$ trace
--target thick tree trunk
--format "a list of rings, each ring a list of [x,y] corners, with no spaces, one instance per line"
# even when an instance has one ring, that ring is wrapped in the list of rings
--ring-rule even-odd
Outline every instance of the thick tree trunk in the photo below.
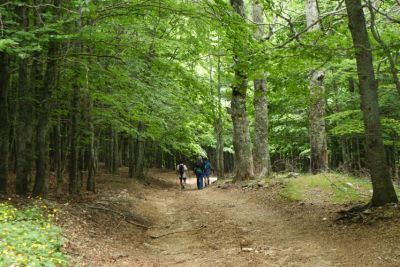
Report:
[[[235,80],[232,86],[231,115],[233,124],[233,143],[235,154],[235,180],[241,180],[252,179],[254,176],[252,151],[249,128],[249,123],[246,108],[246,103],[248,78],[242,63],[243,59],[240,58],[240,54],[243,54],[243,50],[246,44],[242,44],[243,40],[236,39],[234,46],[234,60],[235,64],[234,66]],[[243,19],[245,19],[245,15],[244,0],[230,0],[231,5],[237,14]]]
[[[8,169],[9,145],[9,136],[10,126],[8,112],[8,98],[9,72],[9,55],[3,52],[0,52],[0,115],[0,176],[0,194],[4,194],[7,193]]]
[[[50,102],[52,94],[56,87],[57,75],[57,61],[55,58],[58,53],[58,45],[55,40],[50,41],[47,53],[47,64],[42,86],[37,94],[38,96],[39,102],[37,106],[37,118],[36,141],[36,174],[33,195],[36,196],[42,195],[43,196],[47,193],[48,181],[48,170],[49,138],[48,134],[50,111]],[[55,6],[59,7],[60,1],[54,1]],[[38,72],[37,77],[43,76]],[[37,71],[41,72],[41,70]]]
[[[311,170],[313,174],[315,174],[328,169],[328,158],[327,141],[324,117],[325,115],[325,96],[324,81],[325,73],[321,70],[311,70],[310,89],[310,98],[311,96],[309,115],[309,129],[310,137],[311,159]],[[309,28],[309,32],[320,31],[319,12],[317,0],[306,0],[306,5],[305,3],[307,25]]]
[[[268,117],[267,94],[266,79],[265,78],[257,80],[254,80],[254,104],[255,118],[254,141],[254,163],[255,175],[258,177],[263,177],[271,175],[271,164],[269,151],[268,132]]]
[[[373,60],[370,43],[368,36],[363,8],[360,0],[345,0],[349,21],[349,28],[352,35],[355,51],[360,88],[361,107],[363,114],[366,142],[366,153],[367,165],[370,170],[373,189],[373,194],[371,202],[372,206],[379,206],[398,201],[385,159],[385,153],[381,133],[380,114],[378,100],[378,85],[375,76],[373,65]]]
[[[16,182],[16,193],[24,196],[28,194],[28,184],[31,174],[33,155],[33,144],[32,140],[33,126],[33,104],[32,100],[34,96],[30,87],[28,67],[28,59],[20,59],[18,69],[18,99],[17,122],[16,128],[17,146],[17,159]],[[21,21],[22,28],[25,29],[28,27],[28,16],[26,7],[17,7],[17,13]]]
[[[37,111],[37,119],[36,142],[36,177],[33,192],[33,196],[45,195],[47,190],[47,180],[48,160],[49,146],[48,135],[49,113],[49,103],[51,91],[47,84],[41,88],[41,92],[39,94],[40,103],[39,103]],[[47,72],[46,78],[51,82],[56,78],[53,77],[49,77]],[[53,70],[49,71],[53,74]],[[45,80],[45,83],[49,82]]]
[[[233,143],[235,154],[235,176],[236,180],[243,180],[250,179],[254,177],[253,166],[253,162],[250,137],[249,130],[249,124],[247,116],[246,107],[246,100],[247,78],[240,73],[242,72],[235,70],[236,74],[235,75],[237,80],[240,79],[240,82],[236,81],[236,84],[232,87],[233,93],[231,105],[231,115],[233,123]]]
[[[310,92],[311,99],[310,104],[309,118],[310,130],[309,128],[310,136],[311,160],[311,170],[313,174],[315,174],[328,169],[328,159],[327,140],[326,133],[324,115],[325,117],[325,91],[323,83],[324,81],[324,75],[325,75],[323,71],[313,71],[312,75],[311,75]]]
[[[33,111],[32,102],[32,95],[29,86],[27,64],[28,64],[27,60],[21,60],[19,66],[19,76],[18,93],[19,97],[17,130],[17,159],[16,182],[16,193],[25,196],[28,192],[28,184],[31,174],[33,155],[33,144],[32,139],[33,127],[32,123],[33,119],[32,117]]]
[[[254,156],[254,173],[256,177],[263,177],[271,175],[271,165],[269,152],[268,133],[268,108],[267,93],[266,74],[262,73],[259,78],[254,80],[254,108],[255,116],[253,156]],[[262,41],[264,33],[264,12],[263,7],[259,0],[253,0],[252,11],[253,22],[258,25],[255,34],[255,38],[260,41]]]
[[[79,153],[80,149],[79,144],[80,132],[79,127],[81,99],[81,85],[79,81],[80,80],[81,72],[79,66],[75,66],[74,70],[72,88],[72,96],[70,104],[70,129],[69,136],[70,140],[69,147],[69,166],[68,170],[69,174],[69,195],[76,195],[80,193],[80,188],[78,172],[78,167]],[[82,45],[79,41],[74,44],[74,48],[75,52],[80,53],[82,50]],[[82,27],[82,16],[76,20],[75,27],[78,29]],[[82,10],[78,7],[78,13],[82,15]]]
[[[45,195],[47,190],[48,159],[49,147],[48,136],[50,105],[51,96],[56,86],[57,66],[57,61],[55,58],[58,51],[57,44],[53,40],[49,45],[47,64],[42,88],[37,96],[40,101],[37,109],[38,119],[37,123],[36,140],[36,176],[33,194],[36,196],[41,195]]]

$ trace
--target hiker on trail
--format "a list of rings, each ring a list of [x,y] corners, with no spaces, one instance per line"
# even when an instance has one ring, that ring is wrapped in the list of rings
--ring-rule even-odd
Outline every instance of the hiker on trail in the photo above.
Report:
[[[209,184],[210,186],[210,178],[212,170],[212,168],[211,163],[209,159],[205,158],[204,161],[204,183],[206,188]]]
[[[178,176],[180,180],[181,189],[182,189],[186,188],[183,186],[186,185],[187,172],[188,170],[187,166],[181,161],[177,166],[176,168],[178,175]]]
[[[203,189],[203,185],[204,169],[204,161],[203,163],[202,157],[199,157],[194,166],[194,172],[197,178],[197,187],[199,190]]]

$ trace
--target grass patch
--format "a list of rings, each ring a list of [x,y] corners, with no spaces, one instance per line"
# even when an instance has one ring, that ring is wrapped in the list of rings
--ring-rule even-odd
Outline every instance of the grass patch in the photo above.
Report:
[[[356,202],[366,202],[370,199],[372,186],[370,182],[362,179],[338,174],[324,173],[325,174],[311,175],[302,175],[296,178],[285,179],[286,186],[280,193],[285,197],[293,201],[307,201],[315,203],[318,202],[327,202],[337,204],[342,204]]]
[[[68,257],[60,251],[63,244],[60,229],[53,224],[54,211],[46,210],[47,215],[45,216],[43,211],[48,207],[33,206],[19,210],[7,203],[0,203],[0,266],[68,266]]]

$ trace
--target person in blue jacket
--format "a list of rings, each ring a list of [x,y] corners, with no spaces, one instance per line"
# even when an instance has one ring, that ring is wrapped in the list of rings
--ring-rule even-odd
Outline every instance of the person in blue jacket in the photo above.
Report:
[[[194,172],[197,178],[197,187],[199,190],[203,189],[203,185],[204,169],[204,161],[203,163],[202,157],[199,157],[195,163],[194,166]]]
[[[205,158],[204,161],[204,183],[206,187],[209,185],[210,185],[210,177],[212,172],[212,168],[210,160],[207,158]]]

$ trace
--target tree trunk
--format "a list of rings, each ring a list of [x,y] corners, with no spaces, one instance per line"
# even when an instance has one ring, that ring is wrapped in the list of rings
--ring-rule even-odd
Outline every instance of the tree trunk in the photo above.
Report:
[[[224,169],[223,152],[224,147],[223,130],[222,110],[221,79],[221,65],[219,43],[219,38],[218,40],[218,44],[217,67],[217,75],[218,79],[217,84],[217,103],[215,106],[215,95],[213,77],[213,69],[212,58],[211,54],[209,55],[210,61],[210,86],[212,106],[213,121],[214,131],[216,139],[216,150],[215,148],[216,156],[216,160],[215,158],[217,174],[218,179],[224,179],[224,172],[223,167]],[[181,160],[181,157],[178,159]]]
[[[388,169],[385,159],[385,154],[381,131],[380,114],[378,100],[378,85],[375,76],[373,65],[373,60],[370,43],[368,38],[368,34],[361,0],[345,0],[349,21],[349,28],[352,35],[355,51],[360,88],[361,107],[363,114],[366,142],[366,155],[367,165],[370,170],[373,189],[373,194],[371,202],[372,206],[379,206],[398,201]]]
[[[135,173],[135,143],[133,139],[133,137],[129,137],[129,174],[129,178],[133,178]]]
[[[83,147],[79,147],[78,154],[78,173],[79,173],[78,177],[79,191],[80,191],[82,187],[83,189],[84,172],[86,169],[85,158],[86,160],[86,149]]]
[[[49,140],[48,134],[50,111],[50,102],[52,94],[56,87],[57,75],[57,59],[55,59],[58,53],[58,45],[56,40],[51,40],[47,52],[47,64],[42,86],[41,90],[39,90],[38,95],[39,103],[37,107],[37,119],[36,142],[36,174],[33,195],[36,196],[42,195],[43,196],[47,193],[48,181],[47,183],[48,169]],[[60,6],[60,2],[57,0],[53,4],[58,7]]]
[[[33,196],[44,196],[47,191],[47,179],[48,163],[49,143],[48,139],[49,109],[49,102],[51,97],[51,93],[55,77],[54,76],[55,74],[53,69],[49,70],[49,74],[46,69],[46,73],[43,87],[39,91],[38,95],[39,103],[37,107],[37,118],[36,141],[36,174],[34,187],[33,192]],[[50,65],[46,68],[53,68],[52,64],[48,63]]]
[[[254,178],[253,160],[248,120],[246,108],[247,87],[248,81],[247,74],[243,65],[242,61],[245,61],[241,57],[244,51],[245,44],[241,43],[244,40],[235,39],[234,48],[234,60],[235,64],[234,67],[235,79],[232,86],[231,114],[233,125],[233,143],[235,154],[235,180],[243,180]],[[245,18],[244,0],[230,0],[231,5],[237,14],[244,20]]]
[[[106,163],[107,169],[109,173],[114,173],[114,150],[114,131],[111,125],[109,128],[108,137],[107,139],[108,143],[106,142],[107,147],[106,154]]]
[[[256,177],[265,177],[271,175],[271,166],[269,150],[268,133],[268,117],[267,94],[267,87],[265,77],[260,79],[254,80],[254,110],[255,114],[254,145],[254,168]]]
[[[20,61],[19,68],[19,77],[18,94],[19,96],[17,129],[17,159],[16,182],[16,193],[23,196],[26,196],[28,192],[28,183],[31,175],[33,146],[32,138],[33,128],[32,122],[33,120],[32,116],[33,112],[32,102],[32,95],[29,86],[27,64],[29,63],[24,59]]]
[[[309,128],[310,136],[311,160],[311,172],[315,174],[328,169],[328,158],[327,141],[324,117],[325,117],[325,94],[324,81],[325,73],[321,70],[311,70],[310,91],[310,95],[311,99],[310,104],[309,118],[310,130]],[[307,25],[309,28],[309,32],[320,31],[319,13],[317,0],[306,0],[306,15]]]
[[[79,85],[75,83],[73,86],[73,94],[71,104],[71,113],[70,117],[71,121],[70,132],[70,142],[69,175],[69,192],[71,195],[75,195],[79,193],[78,175],[77,173],[78,165],[77,167],[78,161],[78,150],[79,152],[78,145],[78,123],[80,100],[80,90]]]
[[[120,163],[119,152],[119,136],[117,131],[113,130],[113,148],[114,146],[113,153],[113,161],[112,166],[113,164],[112,173],[114,174],[118,174],[119,172]]]
[[[394,180],[397,181],[399,180],[398,163],[398,151],[395,145],[393,148],[394,165],[393,176],[394,174]]]
[[[88,120],[89,126],[90,135],[89,152],[88,166],[88,170],[87,187],[86,185],[87,190],[92,192],[96,192],[96,185],[95,180],[96,170],[96,166],[95,161],[96,163],[95,142],[95,137],[93,119],[92,117],[93,101],[90,96],[88,96],[89,100],[89,116]]]
[[[20,59],[18,69],[18,99],[17,122],[16,128],[17,146],[17,159],[16,182],[16,193],[25,197],[28,193],[28,183],[30,178],[32,166],[33,152],[32,131],[33,133],[33,104],[32,100],[34,96],[32,92],[28,75],[28,59]],[[26,30],[28,26],[28,16],[26,7],[17,7],[17,13],[21,21],[22,29]]]
[[[0,52],[0,109],[0,166],[0,194],[7,194],[8,169],[9,143],[9,136],[10,126],[8,112],[8,98],[9,72],[9,55],[3,52]]]
[[[36,196],[41,195],[45,195],[47,190],[48,155],[49,151],[48,132],[49,125],[50,107],[49,109],[51,96],[56,86],[57,64],[56,60],[54,58],[57,53],[57,47],[55,43],[51,43],[49,47],[48,56],[48,60],[42,89],[39,94],[40,101],[37,109],[38,111],[38,116],[36,136],[36,176],[33,194]]]
[[[271,175],[271,165],[269,152],[268,133],[268,108],[267,93],[266,74],[262,73],[258,78],[254,80],[254,115],[255,119],[254,134],[254,149],[253,153],[254,159],[254,172],[256,177],[263,177]],[[263,7],[259,0],[253,0],[252,11],[253,22],[257,24],[255,35],[256,40],[261,41],[263,40],[264,32],[264,12]]]
[[[104,156],[105,167],[108,173],[111,173],[112,153],[112,141],[111,143],[112,138],[111,129],[111,125],[110,128],[105,130],[103,134],[104,135],[103,142],[104,151],[103,158]]]
[[[63,182],[64,184],[63,173],[62,152],[63,148],[62,144],[61,127],[61,121],[59,118],[55,127],[54,131],[55,141],[55,152],[56,160],[55,158],[56,164],[56,192],[57,196],[61,196],[62,192]]]
[[[224,131],[222,113],[222,95],[221,90],[222,86],[221,81],[221,62],[220,55],[218,55],[218,82],[217,86],[218,104],[218,116],[215,129],[216,130],[217,142],[217,177],[220,179],[224,178],[225,174],[224,173],[225,168],[224,165],[224,137],[223,135]]]
[[[325,75],[323,71],[316,71],[314,70],[311,76],[310,91],[311,100],[309,113],[310,133],[311,162],[311,170],[314,175],[320,172],[328,169],[328,160],[327,141],[324,117],[325,115],[325,90],[323,85],[324,77]]]
[[[137,139],[136,148],[136,152],[135,173],[135,177],[140,178],[144,178],[145,174],[144,174],[145,154],[145,142],[144,138],[140,135],[144,132],[145,128],[145,126],[143,122],[139,121],[138,126],[138,131],[139,135]]]
[[[10,104],[10,99],[14,100],[14,104],[9,106],[9,110],[10,133],[10,143],[9,150],[10,148],[9,155],[9,168],[15,175],[17,167],[17,132],[16,128],[18,116],[18,101],[16,101],[18,98],[18,93],[17,86],[18,82],[17,75],[11,75],[11,64],[12,60],[10,55],[9,71],[10,70],[9,82],[8,99],[8,103]]]

